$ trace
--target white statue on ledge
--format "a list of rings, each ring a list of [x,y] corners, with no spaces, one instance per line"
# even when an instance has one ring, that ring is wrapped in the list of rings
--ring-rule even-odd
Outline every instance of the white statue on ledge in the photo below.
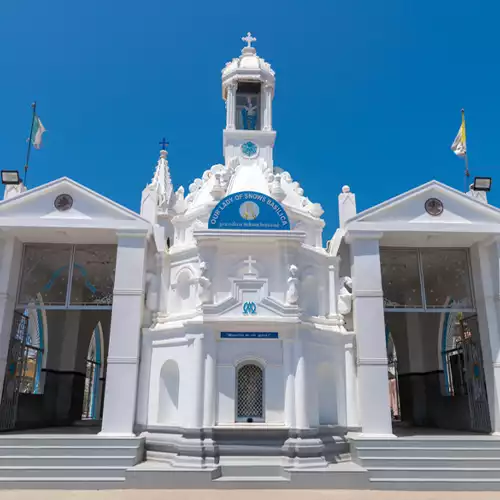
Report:
[[[340,279],[339,284],[340,286],[338,300],[338,314],[346,315],[350,313],[352,309],[352,280],[349,276],[345,276]],[[349,287],[351,291],[347,288]]]
[[[299,279],[297,275],[298,271],[298,267],[292,264],[289,268],[289,277],[287,281],[288,286],[286,296],[286,305],[297,305],[299,298]]]
[[[213,299],[212,292],[212,284],[210,279],[208,276],[208,264],[205,262],[201,262],[200,265],[199,290],[199,297],[201,304],[207,304],[212,303]]]

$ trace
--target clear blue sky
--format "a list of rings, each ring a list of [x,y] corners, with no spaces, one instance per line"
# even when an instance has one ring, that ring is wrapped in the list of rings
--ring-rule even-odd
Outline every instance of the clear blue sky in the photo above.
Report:
[[[434,178],[463,189],[463,162],[449,150],[460,124],[460,108],[466,108],[471,174],[495,177],[499,167],[500,81],[498,20],[500,16],[500,2],[418,0],[323,0],[184,1],[174,2],[154,0],[107,2],[101,0],[30,2],[3,0],[0,6],[1,79],[0,84],[0,130],[1,168],[22,168],[30,122],[30,103],[37,99],[40,116],[47,130],[42,151],[33,151],[28,184],[34,186],[66,175],[137,211],[142,189],[150,179],[159,153],[158,141],[165,135],[170,142],[170,165],[174,184],[186,186],[213,164],[222,162],[222,131],[225,115],[220,86],[220,72],[226,61],[240,54],[242,36],[249,30],[257,37],[257,53],[272,63],[278,77],[273,122],[278,133],[274,161],[301,183],[309,199],[324,205],[328,238],[337,226],[337,196],[343,184],[350,184],[361,210]],[[494,204],[500,204],[500,175],[489,197]]]

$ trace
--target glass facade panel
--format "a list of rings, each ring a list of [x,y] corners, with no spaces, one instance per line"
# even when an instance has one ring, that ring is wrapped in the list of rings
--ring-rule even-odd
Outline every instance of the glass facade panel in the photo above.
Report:
[[[76,245],[75,250],[74,267],[71,292],[70,305],[103,306],[108,306],[112,305],[115,269],[116,265],[116,245]]]
[[[470,309],[474,307],[472,296],[467,249],[422,249],[421,253],[427,308],[440,308],[449,307],[465,309]]]
[[[384,298],[384,306],[387,308],[417,308],[423,306],[422,302],[418,258],[418,254],[417,250],[395,249],[382,248],[380,252],[382,279],[382,283]]]
[[[59,306],[65,304],[66,300],[70,259],[72,249],[71,245],[55,244],[29,244],[25,245],[18,302],[23,305],[38,303],[42,301],[44,306],[55,305]]]

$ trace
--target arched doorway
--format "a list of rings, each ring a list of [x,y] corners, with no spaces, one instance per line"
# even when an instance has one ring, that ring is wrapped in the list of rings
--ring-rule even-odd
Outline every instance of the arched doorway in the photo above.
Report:
[[[84,395],[82,413],[82,419],[98,420],[101,416],[101,411],[102,389],[101,384],[103,365],[103,331],[101,323],[99,321],[93,331],[89,345],[86,360],[86,372],[84,390]]]

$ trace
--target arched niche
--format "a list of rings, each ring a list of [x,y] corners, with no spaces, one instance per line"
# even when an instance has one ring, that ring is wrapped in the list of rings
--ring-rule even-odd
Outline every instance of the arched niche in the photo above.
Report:
[[[177,362],[173,360],[167,360],[163,365],[160,371],[158,410],[157,420],[158,424],[171,425],[179,424],[179,393],[180,379],[179,368]]]
[[[337,400],[335,380],[335,370],[332,363],[320,363],[317,368],[317,386],[318,394],[319,416],[319,421],[320,425],[336,424],[338,419],[337,416]]]

